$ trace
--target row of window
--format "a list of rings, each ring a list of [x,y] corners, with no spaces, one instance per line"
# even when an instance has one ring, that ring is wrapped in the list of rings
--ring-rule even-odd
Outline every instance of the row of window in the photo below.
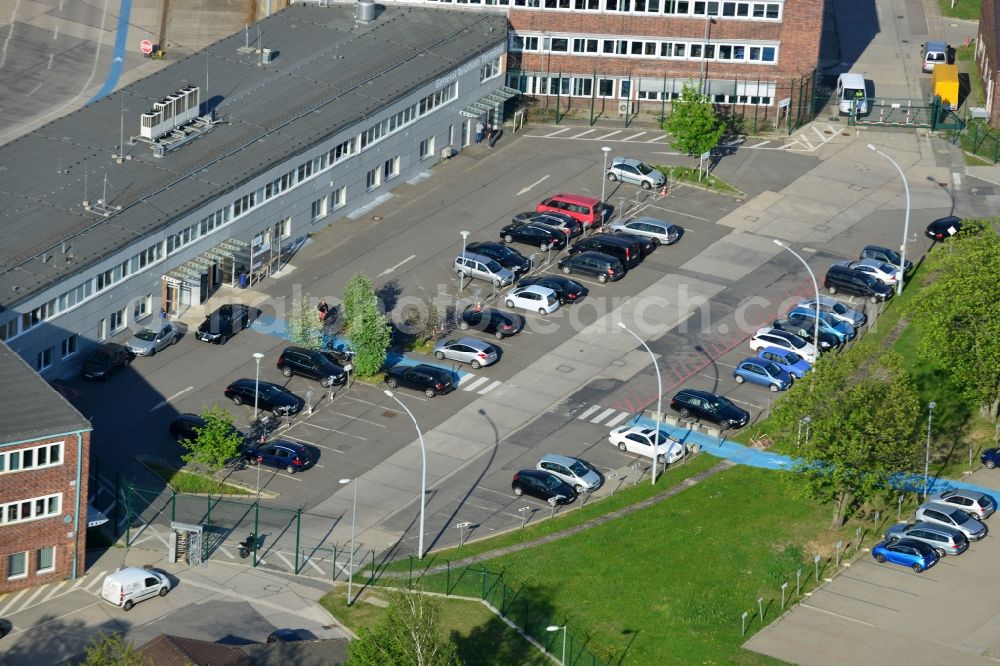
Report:
[[[636,98],[640,100],[673,100],[679,97],[686,79],[672,79],[660,80],[652,79],[622,80],[609,78],[577,77],[573,76],[553,77],[541,75],[509,74],[508,86],[530,95],[549,95],[554,96],[616,98],[626,100]],[[772,105],[776,88],[775,83],[734,81],[725,85],[726,90],[714,90],[715,82],[711,82],[708,97],[713,103],[764,106]]]
[[[61,511],[61,494],[56,494],[41,497],[0,504],[0,525],[6,525],[37,520],[59,515]]]
[[[17,553],[9,554],[7,564],[7,579],[10,580],[22,579],[28,577],[28,561],[29,551],[23,551]],[[55,547],[45,547],[35,551],[35,561],[34,574],[42,574],[52,572],[55,568]]]
[[[310,160],[253,192],[242,196],[187,228],[168,236],[165,242],[158,242],[119,265],[105,271],[16,319],[0,324],[0,340],[9,340],[28,331],[33,327],[70,309],[128,277],[229,223],[256,207],[357,153],[376,141],[457,98],[457,82],[453,82],[423,98],[405,110]],[[40,353],[36,367],[43,369],[51,364],[52,348]],[[487,74],[494,76],[499,75],[499,62],[489,65]],[[124,327],[124,315],[111,325],[112,332]],[[374,135],[375,127],[379,127],[378,136]]]
[[[685,17],[716,17],[737,20],[781,21],[784,2],[757,2],[746,0],[703,1],[699,0],[428,0],[449,3],[494,6],[509,6],[528,9],[656,14]]]
[[[672,41],[586,37],[556,37],[515,34],[510,37],[510,51],[515,52],[563,53],[596,56],[614,55],[677,60],[711,60],[760,64],[777,64],[778,44],[768,45],[690,41]]]
[[[0,474],[17,472],[50,467],[63,464],[63,441],[44,445],[4,452],[0,452]]]

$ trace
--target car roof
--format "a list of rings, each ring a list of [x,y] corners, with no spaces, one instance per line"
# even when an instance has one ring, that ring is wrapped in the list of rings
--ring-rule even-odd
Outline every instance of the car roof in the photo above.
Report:
[[[483,351],[492,350],[492,345],[489,343],[474,337],[461,337],[463,338],[453,339],[446,341],[451,344],[464,344]]]
[[[601,200],[593,197],[591,197],[569,193],[559,193],[543,200],[543,202],[553,199],[559,199],[571,203],[584,204],[582,205],[592,206],[601,203]]]
[[[786,355],[792,353],[798,353],[793,350],[785,349],[777,347],[763,347],[758,352],[758,357],[763,353],[767,352],[774,353],[781,355]]]
[[[943,491],[932,496],[931,499],[939,498],[962,497],[978,500],[988,496],[987,494],[977,491],[959,488]]]
[[[543,285],[534,284],[522,287],[518,287],[515,291],[537,293],[546,296],[555,295],[554,290]]]
[[[563,465],[568,467],[577,462],[583,462],[579,459],[574,457],[550,453],[541,456],[538,463],[545,462],[551,462]]]
[[[946,503],[929,500],[919,506],[917,510],[934,509],[950,515],[953,511],[961,511],[958,507]]]

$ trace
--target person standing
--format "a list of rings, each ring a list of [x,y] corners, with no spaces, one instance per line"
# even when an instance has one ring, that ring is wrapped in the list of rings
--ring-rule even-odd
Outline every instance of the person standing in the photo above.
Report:
[[[483,121],[480,117],[477,121],[475,128],[475,142],[477,145],[481,143],[483,137],[485,126]]]

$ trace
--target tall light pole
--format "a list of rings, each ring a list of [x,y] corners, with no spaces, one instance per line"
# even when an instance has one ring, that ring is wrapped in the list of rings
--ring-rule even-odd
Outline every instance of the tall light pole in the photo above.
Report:
[[[925,452],[924,486],[923,491],[923,497],[925,501],[928,495],[929,475],[929,458],[931,438],[931,431],[933,410],[936,406],[936,401],[931,401],[928,405],[928,415],[927,436]]]
[[[903,182],[905,194],[905,200],[904,229],[901,247],[901,264],[900,268],[901,272],[905,272],[906,258],[906,247],[908,236],[908,230],[911,204],[910,191],[908,185],[908,181],[905,174],[897,162],[885,153],[881,151],[873,144],[867,144],[868,148],[880,155],[890,162],[897,170]],[[897,282],[897,295],[901,295],[903,287],[903,278],[901,273],[901,277]]]
[[[657,360],[655,356],[644,340],[631,330],[622,322],[618,322],[619,326],[638,340],[650,355],[656,372],[658,389],[657,398],[656,425],[656,436],[652,459],[653,460],[651,482],[655,485],[657,474],[657,452],[661,438],[662,393],[662,381],[660,371]]]
[[[612,149],[611,147],[607,146],[603,146],[601,149],[603,153],[604,167],[602,174],[602,179],[601,200],[602,204],[605,200],[605,189],[607,178],[607,166],[608,156]]]
[[[465,230],[461,230],[460,234],[462,238],[462,253],[463,261],[466,253],[466,245],[467,239],[471,232]],[[459,273],[460,279],[460,292],[464,290],[464,279],[465,275],[464,271]]]
[[[566,625],[559,626],[555,625],[546,626],[546,631],[551,632],[562,631],[563,634],[562,639],[562,654],[560,662],[561,666],[565,666],[566,662],[566,632],[567,628]]]
[[[390,390],[385,390],[384,393],[397,402],[410,417],[414,425],[417,432],[421,450],[421,481],[420,504],[419,532],[418,547],[418,558],[422,559],[424,555],[424,535],[425,513],[426,491],[426,454],[424,442],[420,428],[418,423],[411,411]]]
[[[774,239],[774,243],[793,254],[805,267],[811,277],[814,288],[815,298],[815,316],[813,341],[816,359],[818,362],[820,351],[818,340],[820,312],[820,296],[816,276],[803,257],[793,250],[779,239]]]
[[[351,606],[353,598],[352,592],[353,574],[353,558],[355,550],[355,539],[356,517],[358,479],[353,479],[354,482],[353,493],[352,523],[351,540],[351,548],[349,564],[349,576],[347,598],[347,605]],[[345,478],[338,481],[342,485],[352,482],[352,479]]]
[[[703,45],[702,46],[702,60],[700,78],[700,84],[701,88],[699,92],[704,95],[705,95],[707,59],[706,54],[710,32],[710,27],[713,22],[712,16],[709,12],[708,7],[710,3],[705,3],[706,7],[706,18]]]
[[[258,406],[260,362],[264,355],[265,354],[258,352],[252,353],[256,363],[255,387],[254,406],[254,419],[258,419]]]

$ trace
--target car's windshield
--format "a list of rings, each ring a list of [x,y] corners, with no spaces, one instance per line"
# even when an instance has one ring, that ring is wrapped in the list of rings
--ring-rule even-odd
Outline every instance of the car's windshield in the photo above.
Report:
[[[486,265],[487,269],[495,273],[501,271],[502,267],[495,261],[491,260]]]
[[[551,490],[555,490],[559,488],[563,483],[557,478],[551,475],[547,475],[544,480],[544,484],[547,488]]]
[[[768,361],[763,363],[766,372],[773,376],[781,374],[781,369],[773,362]]]
[[[847,307],[838,302],[831,306],[833,311],[838,314],[843,315],[847,314]]]
[[[569,468],[575,475],[579,476],[583,476],[587,474],[590,470],[580,461],[574,461]]]
[[[843,91],[844,99],[863,98],[865,95],[865,91],[860,89],[847,88],[845,87]]]
[[[156,333],[150,329],[144,328],[135,334],[136,338],[143,341],[154,341],[156,337]]]
[[[276,387],[267,385],[261,385],[260,388],[260,392],[263,396],[272,398],[277,396],[281,394],[281,390]]]
[[[644,163],[640,162],[637,166],[638,171],[643,175],[647,175],[654,170],[648,165]]]
[[[949,514],[952,519],[956,524],[961,525],[969,521],[969,516],[961,510],[956,509]]]
[[[793,365],[797,363],[801,360],[800,356],[794,352],[789,351],[782,354],[785,364],[789,365]]]

